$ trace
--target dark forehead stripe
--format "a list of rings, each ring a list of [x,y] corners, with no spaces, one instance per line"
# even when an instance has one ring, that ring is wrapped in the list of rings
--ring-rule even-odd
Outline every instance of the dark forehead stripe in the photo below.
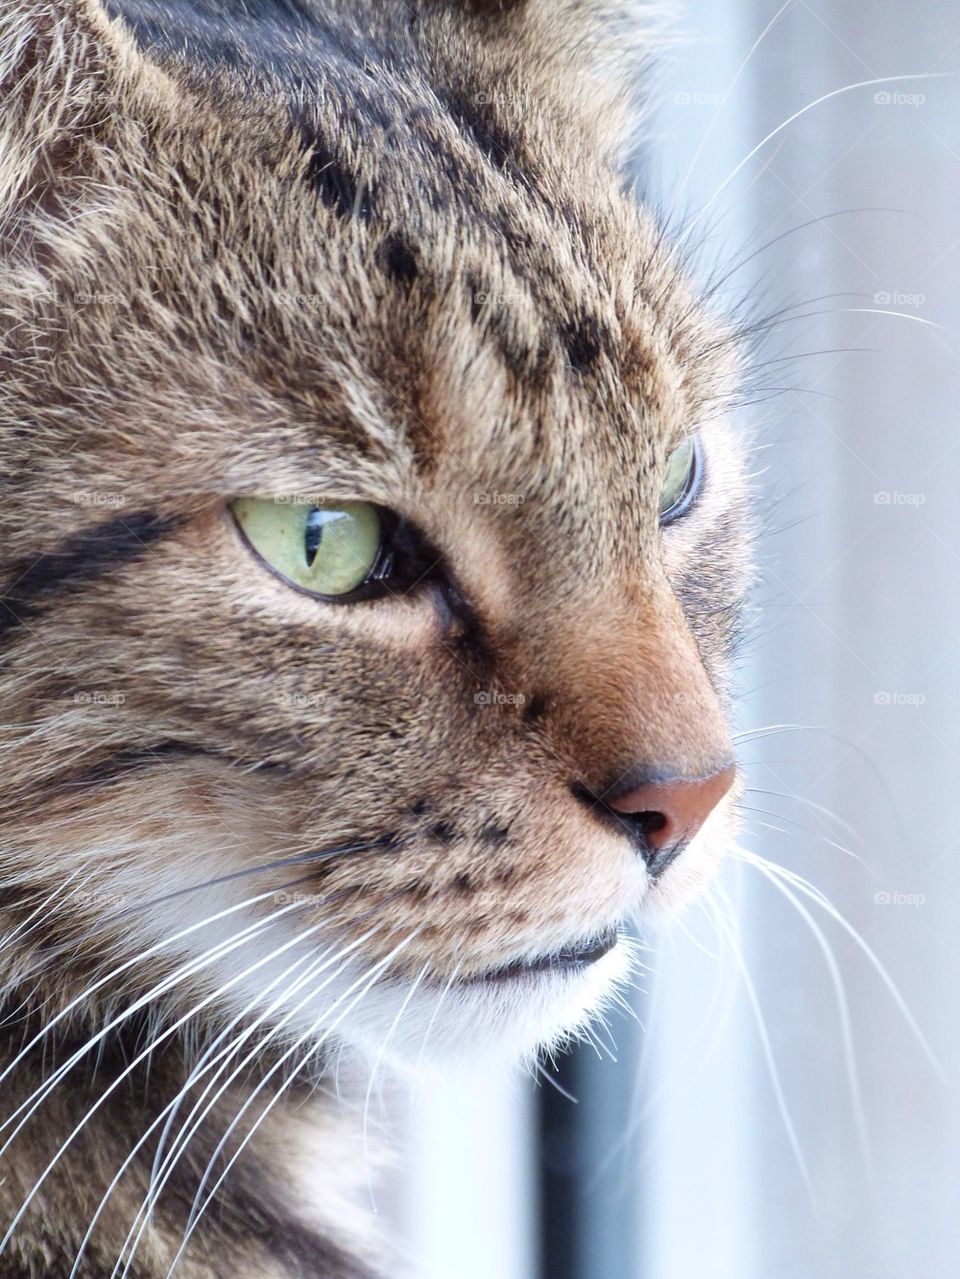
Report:
[[[386,238],[380,247],[379,258],[388,274],[405,289],[409,289],[419,276],[420,270],[416,250],[402,235],[394,234]]]
[[[74,534],[54,550],[23,558],[8,574],[9,584],[0,596],[0,633],[9,631],[37,613],[45,602],[65,593],[71,593],[142,557],[150,546],[170,533],[176,524],[175,520],[145,510],[113,519]]]
[[[530,334],[511,317],[509,303],[489,308],[483,324],[512,376],[530,389],[543,386],[556,362],[556,333],[573,369],[582,373],[596,358],[597,334],[584,325],[568,333],[561,305],[565,285],[544,253],[540,232],[529,227],[515,204],[517,192],[564,225],[517,130],[500,117],[496,85],[464,81],[438,86],[416,108],[404,97],[396,98],[398,78],[433,77],[417,56],[416,21],[406,34],[402,23],[358,31],[338,7],[319,8],[302,0],[108,0],[111,9],[128,20],[140,44],[159,54],[176,54],[196,65],[233,67],[274,94],[278,84],[286,94],[293,143],[304,155],[303,177],[320,202],[345,223],[369,224],[423,200],[444,218],[461,218],[493,239],[496,253],[536,301],[547,331]],[[427,261],[398,235],[377,248],[380,267],[406,293],[423,284]],[[415,147],[423,170],[416,195],[406,190],[409,175],[401,157]],[[480,309],[474,300],[496,287],[491,280],[470,279],[470,305],[476,319]],[[336,104],[337,127],[324,117],[316,92],[323,85],[323,102]],[[376,164],[363,162],[368,151],[376,150]]]
[[[482,280],[469,272],[465,280],[472,322],[483,329],[486,336],[495,346],[508,372],[528,390],[538,390],[546,384],[555,364],[554,353],[544,334],[522,332],[513,319],[510,306],[488,292]]]
[[[447,89],[441,91],[439,95],[461,133],[469,137],[491,165],[499,171],[507,174],[523,185],[527,186],[527,178],[517,159],[513,139],[495,120],[489,110],[483,109],[492,96],[489,86],[486,90],[479,87],[474,94]]]
[[[561,331],[561,338],[566,349],[571,366],[578,372],[584,373],[598,360],[604,349],[613,345],[610,336],[597,320],[591,316],[564,325]]]
[[[375,194],[369,182],[360,175],[353,174],[328,146],[323,137],[317,136],[311,139],[305,139],[305,145],[310,152],[305,176],[323,203],[343,218],[356,217],[367,222],[374,212]]]

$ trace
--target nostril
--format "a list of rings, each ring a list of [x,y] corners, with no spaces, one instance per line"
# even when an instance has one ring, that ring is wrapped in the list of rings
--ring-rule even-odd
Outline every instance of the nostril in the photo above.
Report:
[[[671,824],[669,818],[664,813],[657,811],[642,811],[635,814],[626,815],[638,829],[646,845],[654,849],[658,849],[671,840]]]
[[[583,800],[590,798],[592,807],[608,813],[630,828],[640,852],[651,870],[663,868],[696,833],[716,806],[730,790],[736,775],[735,765],[728,764],[706,775],[692,776],[657,773],[636,769],[605,790],[594,793],[581,786],[572,789]]]

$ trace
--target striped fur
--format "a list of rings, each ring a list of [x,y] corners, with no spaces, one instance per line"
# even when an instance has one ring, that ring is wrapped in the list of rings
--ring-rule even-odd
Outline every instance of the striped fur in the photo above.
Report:
[[[168,1273],[209,1159],[218,1172],[252,1135],[176,1266],[183,1279],[395,1274],[354,1202],[368,1175],[356,1136],[371,1063],[419,1062],[425,1037],[442,1061],[463,1051],[521,1059],[583,1025],[626,969],[622,945],[581,979],[540,979],[521,994],[479,976],[686,900],[716,864],[730,825],[729,803],[656,884],[626,839],[589,804],[639,762],[700,774],[725,757],[729,662],[748,576],[748,523],[739,448],[725,418],[738,375],[735,344],[698,301],[665,235],[623,189],[640,63],[655,45],[662,18],[652,7],[578,0],[80,0],[0,3],[0,486],[0,926],[2,1122],[75,1051],[81,1055],[0,1157],[3,1221],[38,1187],[0,1259],[0,1276],[67,1276],[94,1219],[76,1274],[108,1277],[145,1195],[168,1104],[183,1088],[182,1119],[207,1082],[187,1077],[228,1033],[260,1048],[218,1097],[160,1193],[129,1272],[148,1279]],[[225,509],[231,497],[321,495],[376,502],[414,521],[437,556],[426,580],[398,597],[338,609],[291,592],[247,554]],[[656,516],[665,458],[687,430],[702,430],[707,486],[691,515],[661,534]],[[295,976],[313,972],[322,944],[348,950],[297,1002]],[[341,1102],[313,1089],[340,1062]],[[140,1138],[143,1144],[97,1216],[109,1183]],[[59,1147],[102,1096],[98,1110],[44,1176]],[[245,1115],[221,1153],[216,1146],[237,1113]]]

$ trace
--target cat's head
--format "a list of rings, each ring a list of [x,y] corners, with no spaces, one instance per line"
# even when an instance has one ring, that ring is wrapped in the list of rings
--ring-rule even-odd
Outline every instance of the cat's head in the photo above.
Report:
[[[726,714],[728,663],[747,575],[747,526],[740,454],[725,417],[736,374],[730,339],[698,305],[664,236],[624,190],[612,159],[621,86],[606,59],[602,4],[377,5],[367,25],[279,5],[215,21],[214,7],[126,5],[150,57],[88,0],[20,6],[4,33],[3,283],[0,373],[4,759],[0,787],[8,971],[62,1007],[94,983],[99,1002],[132,991],[178,1010],[260,1014],[279,1042],[318,1036],[417,1054],[426,1035],[439,1047],[525,1052],[583,1021],[628,967],[623,941],[597,958],[622,924],[686,901],[722,857],[735,790]],[[295,56],[281,25],[299,23]]]

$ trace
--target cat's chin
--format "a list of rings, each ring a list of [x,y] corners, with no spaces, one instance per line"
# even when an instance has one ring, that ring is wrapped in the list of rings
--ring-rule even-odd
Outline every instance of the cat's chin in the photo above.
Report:
[[[609,1005],[615,991],[630,973],[634,943],[623,937],[595,961],[571,967],[527,969],[446,985],[412,987],[401,983],[384,984],[371,991],[353,1017],[346,1018],[336,1034],[346,1047],[368,1060],[377,1061],[397,1074],[421,1077],[432,1070],[459,1071],[533,1065],[539,1050],[554,1048],[572,1039]]]

